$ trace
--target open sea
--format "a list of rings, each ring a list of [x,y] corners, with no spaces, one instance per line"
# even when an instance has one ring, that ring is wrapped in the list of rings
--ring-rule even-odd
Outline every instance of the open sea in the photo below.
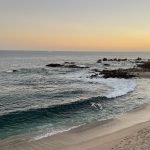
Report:
[[[136,78],[132,79],[123,79],[111,78],[105,79],[101,77],[91,79],[89,76],[93,74],[92,69],[103,69],[107,67],[103,63],[96,63],[98,59],[106,57],[109,58],[124,58],[133,59],[139,57],[146,59],[150,58],[150,53],[121,53],[113,52],[115,53],[95,52],[54,52],[38,51],[40,52],[32,51],[0,51],[0,140],[16,136],[25,136],[29,137],[33,140],[39,139],[72,129],[85,124],[117,117],[122,114],[135,109],[146,103],[150,103],[150,79],[140,79]],[[90,68],[52,68],[44,66],[50,63],[63,63],[65,62],[73,62],[77,65],[82,66],[87,66]],[[135,67],[134,63],[128,61],[126,62],[107,62],[111,65],[106,68],[114,69],[119,68],[126,68]],[[14,73],[13,70],[17,70]]]

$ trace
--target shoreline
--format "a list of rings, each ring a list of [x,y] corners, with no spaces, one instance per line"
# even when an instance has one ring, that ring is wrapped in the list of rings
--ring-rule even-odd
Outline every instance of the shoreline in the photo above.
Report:
[[[40,150],[74,150],[78,149],[83,150],[98,150],[101,146],[101,150],[110,150],[114,147],[118,147],[116,146],[119,145],[120,141],[126,137],[130,136],[142,129],[148,127],[149,127],[150,123],[150,116],[148,115],[150,112],[150,105],[145,104],[140,107],[137,108],[132,111],[117,117],[118,118],[111,119],[84,125],[68,131],[48,137],[39,140],[33,141],[29,141],[25,139],[27,138],[22,139],[18,137],[14,139],[14,138],[3,140],[0,141],[0,145],[3,150],[15,150],[19,149],[26,150],[35,150],[33,149]],[[124,140],[124,144],[125,142],[130,139],[128,138]],[[119,148],[115,148],[115,150],[119,150]]]
[[[150,114],[149,116],[150,110],[150,104],[145,104],[131,111],[117,117],[113,119],[106,120],[83,125],[74,129],[61,133],[60,133],[34,141],[27,137],[23,136],[15,136],[4,140],[0,140],[0,150],[56,150],[110,150],[127,150],[131,149],[136,150],[140,148],[147,147],[145,148],[150,149]],[[150,78],[150,73],[145,73],[138,73],[138,78]]]

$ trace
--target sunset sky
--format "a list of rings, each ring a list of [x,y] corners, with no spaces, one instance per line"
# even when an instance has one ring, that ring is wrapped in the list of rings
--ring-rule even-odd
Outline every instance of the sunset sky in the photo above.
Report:
[[[127,50],[150,50],[150,0],[0,0],[0,50],[74,50],[72,49],[81,50]]]

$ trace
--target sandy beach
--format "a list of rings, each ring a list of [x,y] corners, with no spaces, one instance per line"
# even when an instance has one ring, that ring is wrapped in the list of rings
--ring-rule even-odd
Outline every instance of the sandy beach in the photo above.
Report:
[[[149,114],[150,112],[150,108],[149,104],[148,106],[145,105],[141,108],[135,109],[135,110],[129,113],[123,115],[115,119],[111,119],[106,121],[98,122],[96,122],[92,124],[88,124],[72,130],[64,133],[59,134],[49,137],[45,138],[35,141],[29,141],[25,138],[26,139],[20,138],[15,138],[9,139],[2,141],[0,141],[0,149],[3,150],[127,150],[131,149],[134,150],[138,150],[142,149],[146,150],[150,149],[150,118]]]

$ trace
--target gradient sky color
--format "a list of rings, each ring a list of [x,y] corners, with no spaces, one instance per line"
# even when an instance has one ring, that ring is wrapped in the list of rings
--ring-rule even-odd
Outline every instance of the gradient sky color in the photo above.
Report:
[[[70,50],[74,49],[81,50],[105,50],[103,49],[112,50],[145,50],[150,51],[150,0],[0,0],[0,49],[3,50],[53,50],[57,49],[61,50]]]

